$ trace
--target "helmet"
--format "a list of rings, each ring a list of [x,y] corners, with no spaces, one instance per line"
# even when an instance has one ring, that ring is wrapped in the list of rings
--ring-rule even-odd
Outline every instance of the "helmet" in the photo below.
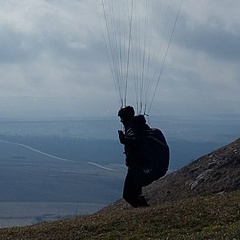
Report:
[[[126,120],[129,120],[133,118],[135,114],[134,108],[131,106],[125,106],[127,107],[123,107],[118,111],[118,115],[121,119],[122,118]]]

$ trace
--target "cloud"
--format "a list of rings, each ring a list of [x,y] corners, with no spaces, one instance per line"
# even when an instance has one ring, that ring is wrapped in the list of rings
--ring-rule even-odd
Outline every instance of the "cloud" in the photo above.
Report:
[[[236,0],[231,0],[227,1],[223,0],[214,0],[210,1],[204,0],[198,1],[184,0],[181,11],[181,15],[187,16],[189,26],[202,25],[206,25],[212,28],[214,27],[218,28],[219,27],[224,30],[228,29],[234,32],[238,30],[235,28],[239,26],[239,21],[240,17],[238,13],[238,10],[240,6],[240,2]]]
[[[186,48],[192,49],[194,50],[203,52],[214,58],[219,58],[226,61],[240,61],[240,43],[238,39],[240,38],[240,32],[233,32],[229,30],[218,27],[212,27],[207,25],[197,25],[190,28],[187,24],[187,18],[184,22],[182,20],[180,28],[185,30],[178,34],[175,40],[179,44],[180,44]]]
[[[165,92],[165,97],[166,102],[173,102],[167,106],[171,106],[171,110],[177,109],[178,106],[185,108],[184,113],[194,113],[199,112],[203,113],[212,112],[231,112],[240,113],[238,106],[240,102],[239,93],[240,87],[239,62],[240,58],[239,29],[239,16],[236,9],[240,3],[236,1],[200,1],[196,2],[187,0],[184,2],[168,56],[163,78],[160,88],[160,92]]]
[[[66,114],[70,116],[78,116],[82,114],[92,116],[107,112],[115,115],[118,104],[118,96],[114,88],[114,82],[112,78],[106,52],[102,26],[101,5],[98,0],[21,0],[0,1],[0,94],[1,100],[0,111],[6,116],[30,116],[43,115],[62,116]],[[236,106],[240,105],[239,93],[240,69],[239,71],[240,49],[239,39],[240,18],[238,11],[240,7],[240,2],[236,0],[204,0],[198,1],[184,0],[164,70],[154,102],[152,113],[155,114],[159,111],[158,107],[170,112],[213,111],[240,111]]]
[[[11,0],[2,3],[0,14],[1,18],[0,25],[0,49],[1,53],[0,60],[0,66],[3,77],[1,81],[1,85],[7,88],[13,87],[13,92],[9,95],[14,95],[14,86],[21,89],[15,92],[16,96],[25,94],[20,90],[26,89],[25,95],[29,95],[27,90],[34,86],[38,87],[38,95],[42,92],[44,96],[53,85],[61,91],[61,86],[65,81],[65,84],[78,81],[81,83],[91,81],[91,75],[93,68],[98,68],[96,63],[99,59],[98,55],[102,54],[102,50],[98,48],[98,43],[94,37],[97,30],[96,22],[97,16],[92,3],[87,5],[85,1],[30,1],[24,0],[20,2]],[[37,94],[33,91],[31,95]],[[6,93],[4,88],[1,90]]]

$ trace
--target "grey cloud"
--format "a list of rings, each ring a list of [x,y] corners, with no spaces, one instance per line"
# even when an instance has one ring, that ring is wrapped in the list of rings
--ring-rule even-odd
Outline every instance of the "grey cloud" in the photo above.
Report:
[[[114,84],[109,65],[103,36],[95,13],[87,10],[92,9],[96,1],[83,0],[59,1],[55,0],[35,1],[28,0],[26,5],[30,6],[31,14],[26,16],[22,12],[23,8],[18,11],[8,18],[9,12],[2,10],[2,14],[6,13],[7,23],[1,23],[0,36],[1,97],[6,97],[6,101],[1,100],[1,113],[4,109],[5,116],[11,115],[16,116],[35,115],[37,111],[42,116],[46,113],[50,115],[60,116],[65,114],[74,115],[86,114],[97,115],[101,114],[102,110],[108,108],[115,114],[117,106],[118,96],[114,89]],[[223,105],[227,106],[239,103],[239,94],[231,98],[231,93],[238,93],[239,70],[237,66],[240,59],[240,45],[238,41],[239,33],[235,31],[227,30],[218,25],[214,28],[209,25],[194,24],[193,19],[184,18],[179,19],[169,54],[154,103],[153,114],[159,111],[160,107],[171,112],[178,111],[182,112],[181,106],[190,112],[202,108],[205,112],[210,101],[212,106],[210,110],[221,109]],[[225,93],[228,85],[230,94],[226,95],[230,100],[222,101],[221,106],[217,100],[221,93]],[[217,79],[222,69],[221,65],[225,67],[221,82]],[[195,55],[201,56],[202,51],[205,56],[194,61]],[[19,1],[11,1],[11,4],[17,4]],[[15,24],[22,19],[20,26]],[[21,96],[27,97],[20,101]],[[196,54],[193,50],[197,51],[201,54]],[[51,5],[45,5],[47,1]],[[208,69],[203,68],[210,65]],[[224,83],[226,77],[228,82]],[[187,25],[191,21],[191,26]],[[15,97],[13,101],[10,97]]]
[[[212,28],[210,25],[196,25],[193,27],[186,24],[191,20],[182,18],[180,22],[176,33],[174,37],[174,42],[187,48],[192,49],[199,51],[203,51],[210,56],[214,58],[231,61],[240,60],[240,32],[236,32],[228,30],[228,31],[219,25]]]
[[[21,35],[17,33],[7,29],[3,30],[2,28],[0,35],[0,53],[1,51],[0,60],[2,62],[16,62],[20,60],[25,60],[29,58],[29,51],[26,49],[24,49],[24,42]]]

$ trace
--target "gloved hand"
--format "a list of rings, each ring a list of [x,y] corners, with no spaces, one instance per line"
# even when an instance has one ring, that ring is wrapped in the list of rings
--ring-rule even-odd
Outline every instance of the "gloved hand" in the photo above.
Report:
[[[125,138],[124,134],[122,130],[118,130],[119,140],[121,144],[124,144],[125,140]]]

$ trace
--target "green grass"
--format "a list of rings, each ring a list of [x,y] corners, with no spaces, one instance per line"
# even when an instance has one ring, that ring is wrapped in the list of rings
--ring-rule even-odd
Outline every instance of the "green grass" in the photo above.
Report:
[[[29,227],[0,229],[0,239],[7,240],[28,240],[33,239],[38,240],[42,239],[47,240],[65,240],[69,239],[73,240],[96,239],[100,240],[103,239],[113,240],[122,239],[130,240],[141,239],[163,239],[168,240],[172,239],[195,240],[206,239],[227,240],[240,239],[240,191],[221,194],[209,197],[200,197],[190,198],[176,202],[168,203],[163,204],[140,209],[129,209],[125,210],[117,209],[113,211],[76,218],[67,220],[41,224]]]

